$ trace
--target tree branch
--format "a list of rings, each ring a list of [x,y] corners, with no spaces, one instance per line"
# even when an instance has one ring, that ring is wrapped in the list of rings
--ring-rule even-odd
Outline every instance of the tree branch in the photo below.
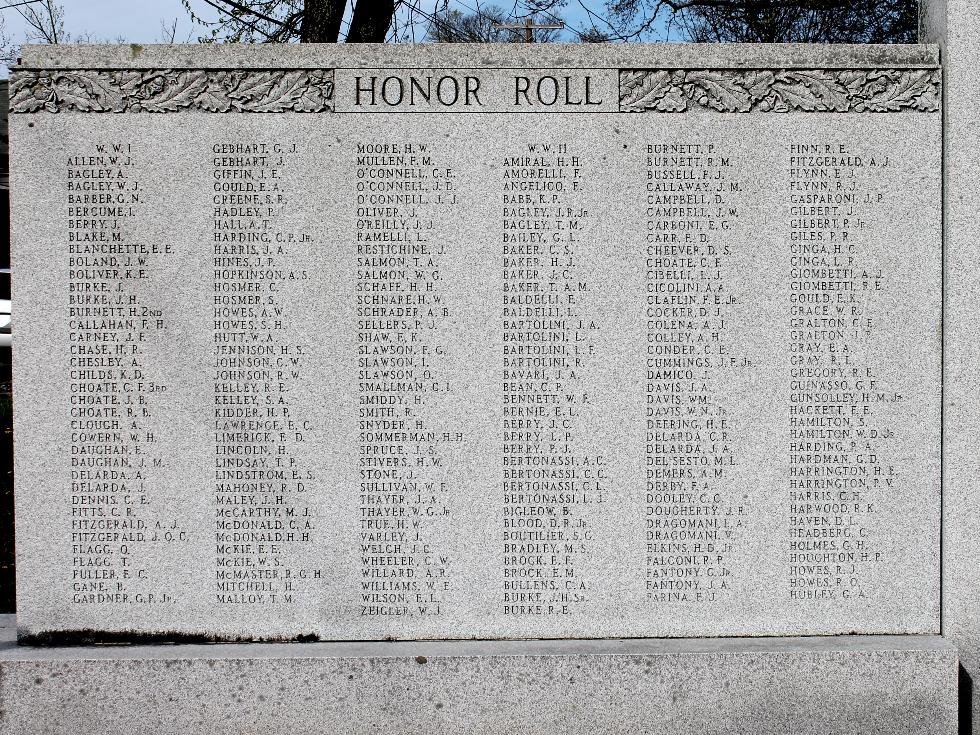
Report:
[[[347,37],[345,42],[383,42],[391,24],[396,5],[395,0],[358,0],[354,6]]]
[[[270,41],[275,39],[272,35],[260,28],[255,24],[245,19],[235,15],[226,9],[216,4],[215,0],[202,0],[207,4],[216,9],[220,12],[228,16],[233,20],[245,26],[254,32],[260,34]],[[276,20],[272,21],[277,25],[281,25],[281,21]]]
[[[202,0],[207,4],[236,19],[242,20],[226,9],[221,7],[216,3],[220,2],[242,12],[250,14],[261,20],[277,25],[282,26],[284,22],[274,17],[267,15],[234,0]]]

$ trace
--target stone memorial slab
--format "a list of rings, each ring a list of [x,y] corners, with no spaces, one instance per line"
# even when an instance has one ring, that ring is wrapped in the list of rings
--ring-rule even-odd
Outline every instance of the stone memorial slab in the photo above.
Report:
[[[941,77],[936,47],[377,47],[238,48],[127,47],[29,48],[11,80],[13,262],[19,336],[15,359],[19,629],[24,641],[131,638],[274,639],[551,638],[935,633],[939,630],[941,217]]]

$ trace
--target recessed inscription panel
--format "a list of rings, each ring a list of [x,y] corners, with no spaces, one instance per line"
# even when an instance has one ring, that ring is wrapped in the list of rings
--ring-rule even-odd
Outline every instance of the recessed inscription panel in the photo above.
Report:
[[[53,92],[52,109],[14,115],[16,289],[19,306],[17,450],[20,620],[25,632],[102,631],[268,638],[590,637],[928,632],[938,626],[940,222],[940,134],[931,71],[835,74],[815,101],[803,100],[784,71],[749,80],[624,70],[609,110],[610,69],[594,73],[603,109],[549,117],[496,95],[488,110],[343,111],[353,71],[340,73],[197,82],[174,76],[99,104],[124,114],[81,114]],[[462,94],[505,89],[512,70],[459,70]],[[212,84],[211,106],[169,103],[193,84]],[[139,98],[174,115],[135,114]],[[384,70],[412,88],[412,70]],[[891,114],[863,112],[890,103]]]

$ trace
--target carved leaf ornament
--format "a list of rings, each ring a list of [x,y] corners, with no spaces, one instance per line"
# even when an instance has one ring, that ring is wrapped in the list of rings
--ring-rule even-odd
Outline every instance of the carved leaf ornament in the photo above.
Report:
[[[10,112],[167,112],[190,111],[223,112],[320,112],[333,110],[334,79],[332,70],[68,70],[22,71],[13,73],[10,88]],[[724,112],[938,112],[940,108],[940,70],[934,69],[830,70],[624,70],[620,71],[620,109],[626,111],[683,112],[697,110]]]
[[[730,113],[761,112],[938,112],[940,108],[940,69],[886,69],[882,70],[624,70],[620,72],[620,110],[627,111],[682,112],[699,109]]]
[[[173,112],[193,110],[211,112],[321,112],[333,109],[333,70],[161,70],[51,71],[19,71],[12,74],[10,89],[10,113],[49,112]]]

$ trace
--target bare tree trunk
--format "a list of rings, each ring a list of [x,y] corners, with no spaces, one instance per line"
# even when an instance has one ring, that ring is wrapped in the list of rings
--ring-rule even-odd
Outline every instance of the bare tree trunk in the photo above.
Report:
[[[305,3],[300,36],[300,41],[304,43],[334,43],[338,41],[341,23],[346,4],[345,0],[306,0]]]
[[[369,42],[380,43],[384,41],[392,21],[395,8],[395,0],[358,0],[354,7],[346,42]]]

